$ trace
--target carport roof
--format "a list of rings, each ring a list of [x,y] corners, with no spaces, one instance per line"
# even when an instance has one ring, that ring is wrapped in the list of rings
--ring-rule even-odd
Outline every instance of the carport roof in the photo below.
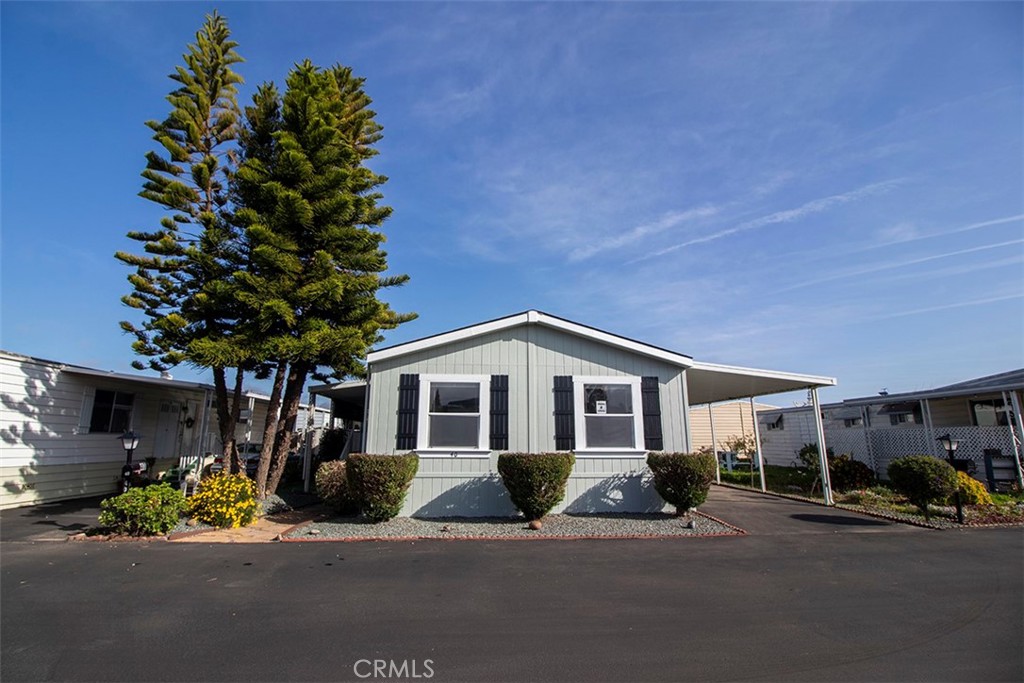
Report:
[[[826,386],[834,386],[836,382],[835,378],[778,371],[732,366],[695,361],[686,372],[689,405],[698,405],[742,398],[761,396]]]

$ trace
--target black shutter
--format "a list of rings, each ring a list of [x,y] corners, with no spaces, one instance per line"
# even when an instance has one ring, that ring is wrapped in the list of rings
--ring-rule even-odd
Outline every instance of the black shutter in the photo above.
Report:
[[[508,450],[508,375],[492,375],[490,379],[490,450],[495,451]]]
[[[419,396],[419,374],[401,374],[399,382],[399,400],[397,417],[396,450],[411,450],[416,449],[418,420]]]
[[[658,377],[642,377],[641,384],[642,405],[645,442],[644,447],[648,450],[659,451],[664,449],[660,404],[659,383]]]
[[[573,386],[573,380],[571,376],[554,376],[554,399],[555,441],[555,449],[559,451],[570,451],[575,449],[574,391]]]

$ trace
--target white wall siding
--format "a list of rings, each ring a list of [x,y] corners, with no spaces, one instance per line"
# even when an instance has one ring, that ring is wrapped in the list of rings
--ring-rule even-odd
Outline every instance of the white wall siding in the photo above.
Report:
[[[90,409],[91,401],[85,399],[99,389],[127,392],[134,394],[131,427],[144,436],[133,458],[139,462],[153,454],[154,440],[162,400],[175,400],[184,405],[191,400],[196,406],[202,403],[203,391],[134,383],[124,379],[87,376],[64,371],[58,365],[6,354],[0,354],[0,508],[47,501],[110,493],[115,489],[126,456],[115,433],[86,433],[91,416],[82,412]],[[194,428],[182,430],[182,447],[188,448],[198,433],[198,417]]]

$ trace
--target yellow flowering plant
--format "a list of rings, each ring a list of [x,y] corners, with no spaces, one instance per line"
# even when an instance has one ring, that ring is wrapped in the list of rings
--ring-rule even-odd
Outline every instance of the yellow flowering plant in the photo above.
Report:
[[[255,483],[243,474],[230,474],[225,472],[202,480],[195,495],[189,500],[188,513],[200,521],[221,528],[235,528],[251,524],[257,517],[259,506],[256,496]]]

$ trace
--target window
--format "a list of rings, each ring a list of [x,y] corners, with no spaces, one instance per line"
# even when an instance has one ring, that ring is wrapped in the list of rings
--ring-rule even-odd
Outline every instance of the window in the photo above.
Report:
[[[1011,413],[1005,405],[1002,399],[994,399],[990,400],[978,400],[970,401],[971,412],[973,421],[975,426],[1008,426],[1010,423],[1010,415]]]
[[[766,425],[768,431],[784,430],[784,415],[780,414],[773,419],[769,418]]]
[[[850,428],[863,425],[863,418],[859,417],[849,418],[844,419],[844,428]]]
[[[577,450],[638,450],[643,448],[644,440],[640,390],[641,386],[640,378],[624,377],[574,377]]]
[[[895,426],[902,424],[917,424],[921,423],[921,420],[916,413],[892,413],[890,416],[890,425]]]
[[[489,414],[489,377],[449,375],[420,375],[419,431],[417,437],[417,450],[460,450],[487,451],[487,420],[483,418]]]
[[[89,426],[89,433],[122,433],[130,429],[134,394],[97,389],[95,393]]]

